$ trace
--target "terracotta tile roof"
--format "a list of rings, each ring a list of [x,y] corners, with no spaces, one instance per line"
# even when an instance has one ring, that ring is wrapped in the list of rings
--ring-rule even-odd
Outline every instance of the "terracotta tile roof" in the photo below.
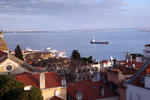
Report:
[[[143,45],[146,46],[150,46],[150,44],[145,44],[147,45]]]
[[[56,96],[54,96],[49,100],[64,100]]]
[[[4,56],[5,55],[6,55],[8,54],[2,51],[0,51],[0,58]]]
[[[0,62],[5,61],[3,60],[7,59],[7,53],[6,53],[2,51],[0,51]]]
[[[91,100],[101,98],[103,98],[115,96],[109,88],[101,81],[97,82],[93,82],[90,80],[84,80],[86,81],[81,81],[72,83],[68,83],[67,86],[67,90],[68,94],[72,97],[72,100],[76,100],[76,91],[80,91],[82,92],[82,96],[83,100]],[[100,96],[100,86],[104,86],[104,96]]]
[[[15,79],[19,81],[20,82],[24,83],[25,86],[31,85],[35,87],[38,87],[39,89],[39,74],[32,74],[24,72],[24,73],[19,74],[15,76]],[[56,72],[48,72],[46,73],[45,74],[45,87],[47,88],[58,87],[62,85],[60,84],[58,74],[57,76]]]
[[[102,60],[101,62],[100,60],[100,64],[104,63],[108,63],[110,61],[106,60]]]
[[[135,64],[135,68],[139,69],[144,63],[138,62],[128,62],[128,63],[124,61],[117,61],[120,62],[124,65],[127,65],[131,67],[134,65],[132,64]],[[145,68],[145,73],[150,74],[150,63],[146,69]]]
[[[150,72],[150,64],[148,64],[145,68],[140,71],[139,69],[140,72],[139,75],[137,75],[133,81],[130,80],[128,81],[132,81],[130,83],[128,82],[130,84],[137,86],[144,87],[144,83],[141,83],[141,77],[147,75],[145,74],[149,74]],[[141,65],[141,67],[142,67],[142,66]]]
[[[139,68],[144,64],[140,62],[132,62],[120,61],[116,61],[119,63],[126,66],[126,65],[130,67],[133,67],[134,64],[136,68]]]

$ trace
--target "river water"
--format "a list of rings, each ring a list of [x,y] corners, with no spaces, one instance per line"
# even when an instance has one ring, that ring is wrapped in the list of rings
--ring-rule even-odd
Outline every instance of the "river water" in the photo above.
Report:
[[[22,49],[26,49],[24,48],[29,47],[33,49],[44,50],[49,46],[54,49],[61,51],[66,51],[68,57],[70,57],[72,51],[74,50],[78,50],[83,57],[93,56],[94,59],[102,60],[103,59],[109,59],[111,55],[114,58],[120,59],[124,59],[124,53],[127,52],[138,53],[142,53],[145,44],[150,43],[150,32],[134,31],[116,31],[112,32],[67,32],[47,33],[4,33],[4,39],[8,44],[8,48],[13,51],[18,43],[20,45]],[[95,37],[95,40],[98,41],[109,41],[110,43],[109,45],[95,44],[94,45],[90,44],[92,37]]]

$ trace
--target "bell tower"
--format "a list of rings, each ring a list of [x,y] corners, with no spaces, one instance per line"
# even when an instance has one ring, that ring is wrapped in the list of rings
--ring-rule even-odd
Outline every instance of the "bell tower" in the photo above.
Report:
[[[1,29],[0,36],[1,34],[0,39],[0,51],[9,52],[9,49],[7,48],[7,44],[3,39],[3,31]]]
[[[3,32],[2,29],[0,33],[1,35],[0,39],[2,40],[3,38]]]

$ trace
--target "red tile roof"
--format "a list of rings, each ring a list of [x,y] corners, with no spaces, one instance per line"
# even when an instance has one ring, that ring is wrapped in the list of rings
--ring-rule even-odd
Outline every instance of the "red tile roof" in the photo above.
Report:
[[[139,68],[144,64],[140,62],[132,62],[120,61],[116,61],[119,63],[126,66],[126,65],[130,67],[133,67],[134,63],[135,65],[136,68]]]
[[[145,44],[147,45],[143,45],[146,46],[150,46],[150,44]]]
[[[2,51],[0,51],[0,58],[4,56],[5,55],[6,55],[8,54]]]
[[[81,81],[72,83],[68,83],[67,86],[67,91],[70,96],[73,97],[73,100],[76,100],[76,91],[82,91],[82,96],[83,100],[91,100],[101,98],[103,98],[115,96],[109,88],[101,81],[97,82],[93,82],[90,80],[84,80],[86,81]],[[103,86],[104,86],[104,96],[100,96],[100,88],[98,87]]]
[[[106,60],[102,60],[101,62],[100,60],[100,64],[104,63],[108,63],[110,61]]]
[[[149,63],[146,67],[146,68],[143,69],[141,73],[140,71],[140,74],[130,83],[133,85],[141,87],[144,87],[144,83],[141,83],[141,77],[147,75],[145,74],[150,74],[150,65]]]
[[[19,81],[20,82],[24,83],[25,86],[31,85],[35,87],[39,87],[37,88],[41,87],[39,85],[39,74],[32,74],[24,72],[24,73],[19,74],[15,76],[15,79]],[[46,73],[45,74],[45,87],[47,88],[58,87],[62,85],[60,84],[58,74],[57,76],[56,72],[48,72]]]
[[[64,100],[56,96],[54,96],[49,100]]]
[[[131,62],[121,61],[117,61],[123,65],[128,65],[129,67],[133,67],[133,64],[135,64],[135,68],[139,69],[144,63],[140,62]],[[150,74],[150,63],[146,69],[145,68],[145,73],[148,74]]]
[[[4,61],[7,57],[7,53],[6,53],[2,51],[0,51],[0,62]]]

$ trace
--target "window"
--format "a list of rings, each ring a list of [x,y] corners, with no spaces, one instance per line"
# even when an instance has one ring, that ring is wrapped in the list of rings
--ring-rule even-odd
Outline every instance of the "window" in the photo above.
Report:
[[[59,94],[58,90],[55,90],[54,93],[55,96],[58,96]]]
[[[129,96],[129,100],[132,100],[132,94],[130,92]]]
[[[143,74],[140,78],[140,82],[143,83],[144,83],[144,78]]]
[[[141,100],[141,96],[139,94],[135,95],[137,96],[137,100]]]
[[[76,91],[76,99],[78,100],[82,100],[82,91]]]
[[[93,89],[96,89],[96,86],[93,86]]]
[[[99,88],[100,92],[100,96],[104,96],[104,86],[100,86]]]
[[[8,65],[7,67],[6,65],[6,70],[9,72],[14,68],[10,65]]]

